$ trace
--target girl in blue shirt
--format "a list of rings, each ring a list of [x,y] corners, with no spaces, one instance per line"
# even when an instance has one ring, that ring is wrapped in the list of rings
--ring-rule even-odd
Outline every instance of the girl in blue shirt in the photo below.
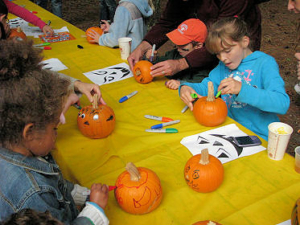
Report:
[[[222,98],[226,103],[228,108],[228,116],[235,120],[258,135],[267,140],[268,136],[268,125],[273,122],[279,121],[277,114],[285,114],[289,107],[290,101],[289,97],[285,91],[284,82],[279,73],[279,68],[274,58],[260,51],[256,51],[252,52],[248,30],[245,22],[238,18],[234,17],[222,19],[214,23],[209,30],[209,33],[205,43],[206,47],[210,53],[215,54],[219,60],[219,64],[210,72],[209,77],[204,79],[201,83],[183,83],[180,87],[179,91],[181,99],[193,110],[191,93],[197,93],[199,98],[207,95],[208,89],[208,82],[212,81],[214,85],[215,94],[221,90]]]

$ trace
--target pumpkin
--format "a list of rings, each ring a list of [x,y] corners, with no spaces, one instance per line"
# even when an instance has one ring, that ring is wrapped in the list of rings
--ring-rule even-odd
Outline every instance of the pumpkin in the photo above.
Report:
[[[203,221],[200,221],[193,224],[194,225],[220,225],[222,224],[213,221],[207,220]]]
[[[300,223],[299,224],[300,220],[300,197],[296,202],[293,208],[291,218],[291,224],[294,225],[299,225]]]
[[[115,197],[120,207],[125,211],[132,214],[145,214],[150,212],[156,209],[160,205],[162,198],[162,189],[160,181],[157,175],[151,170],[146,168],[141,167],[137,167],[131,162],[126,165],[126,169],[118,178],[116,182]]]
[[[224,169],[222,163],[217,158],[213,156],[208,153],[208,149],[203,149],[200,154],[195,155],[188,160],[185,166],[184,171],[184,177],[188,185],[194,190],[198,192],[204,193],[211,192],[215,190],[222,184],[224,177]]]
[[[23,40],[26,40],[27,38],[26,34],[24,33],[20,27],[16,27],[18,28],[14,28],[10,29],[10,32],[9,39],[11,39],[15,37],[20,38]]]
[[[88,33],[92,31],[92,30],[96,32],[101,36],[103,34],[103,30],[99,27],[91,27],[87,29],[86,32],[86,38],[89,43],[95,43],[93,42],[92,42],[92,38],[88,36]]]
[[[150,82],[154,79],[153,78],[150,73],[151,71],[151,69],[150,69],[153,64],[150,62],[146,60],[142,60],[138,62],[137,62],[134,67],[133,69],[133,73],[135,80],[139,83],[145,84]]]
[[[115,115],[113,111],[109,106],[105,105],[97,105],[97,95],[94,95],[94,102],[93,106],[86,106],[81,109],[78,114],[77,123],[78,127],[82,134],[90,138],[104,138],[111,134],[114,129],[115,125]]]
[[[203,97],[197,100],[194,105],[193,112],[194,116],[198,123],[199,123],[204,126],[210,127],[217,126],[223,123],[226,119],[228,111],[227,108],[226,103],[220,98],[215,99],[214,92],[214,88],[212,82],[208,82],[208,95],[207,97]]]

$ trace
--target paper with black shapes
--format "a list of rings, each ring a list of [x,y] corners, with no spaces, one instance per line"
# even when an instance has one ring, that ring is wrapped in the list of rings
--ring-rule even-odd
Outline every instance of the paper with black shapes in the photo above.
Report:
[[[59,71],[64,70],[69,68],[65,66],[59,59],[55,58],[50,58],[52,59],[45,60],[40,63],[41,64],[43,69],[54,71]]]
[[[100,69],[84,73],[84,75],[94,83],[100,85],[102,85],[119,81],[129,78],[133,76],[132,72],[130,70],[129,66],[125,63],[121,63],[116,65]]]
[[[223,163],[229,162],[238,158],[251,155],[257,153],[266,149],[266,148],[260,145],[258,146],[244,147],[239,147],[233,142],[231,137],[246,136],[247,134],[242,131],[234,124],[230,124],[225,126],[210,130],[190,136],[183,138],[180,143],[186,147],[193,155],[200,154],[203,149],[207,148],[210,154],[216,157]]]

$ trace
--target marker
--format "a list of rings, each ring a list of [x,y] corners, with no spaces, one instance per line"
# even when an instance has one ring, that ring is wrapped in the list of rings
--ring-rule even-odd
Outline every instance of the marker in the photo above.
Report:
[[[197,94],[195,93],[191,93],[191,97],[194,99],[193,102],[193,103],[197,100],[198,100]],[[189,107],[186,105],[181,111],[181,113],[185,113],[186,111]]]
[[[46,47],[41,46],[39,47],[35,47],[38,48],[46,50],[50,50],[53,49],[49,46],[44,46]]]
[[[135,91],[131,93],[130,94],[123,97],[119,100],[119,103],[122,103],[127,100],[139,92],[137,91]]]
[[[49,46],[51,44],[48,42],[46,42],[44,43],[32,45],[35,47],[45,46]]]
[[[172,121],[160,124],[155,125],[150,128],[152,129],[161,129],[163,127],[179,123],[181,121],[179,120],[174,120],[176,121]]]
[[[144,117],[148,119],[156,120],[164,122],[168,122],[173,121],[173,119],[166,117],[161,117],[150,115],[145,115]]]
[[[49,27],[51,23],[50,19],[47,24]]]
[[[76,103],[72,105],[74,106],[74,107],[78,109],[82,109],[82,107]]]
[[[222,89],[217,93],[218,94],[214,97],[217,98],[220,96],[223,89]]]
[[[178,130],[174,128],[168,128],[164,129],[148,129],[144,130],[147,132],[160,133],[178,133]]]
[[[82,192],[82,195],[86,196],[90,195],[90,190],[89,190]],[[108,190],[111,191],[117,188],[117,186],[108,186]]]
[[[150,58],[150,62],[152,62],[153,61],[154,53],[156,46],[154,43],[152,50],[152,52]]]

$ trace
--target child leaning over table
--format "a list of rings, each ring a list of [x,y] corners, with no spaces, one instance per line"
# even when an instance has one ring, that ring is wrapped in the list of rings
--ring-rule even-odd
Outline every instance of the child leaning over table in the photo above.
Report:
[[[128,37],[132,38],[131,51],[133,51],[140,43],[144,37],[146,33],[147,29],[145,22],[145,18],[150,17],[153,13],[153,8],[152,0],[121,0],[116,10],[114,17],[114,21],[110,26],[107,21],[103,20],[104,24],[101,25],[101,29],[105,32],[100,36],[97,32],[92,31],[87,35],[92,38],[94,43],[97,43],[102,46],[114,47],[119,46],[118,39],[122,37]]]
[[[0,221],[25,208],[30,208],[42,212],[48,211],[56,218],[66,224],[108,224],[108,220],[103,211],[108,202],[108,186],[100,184],[93,184],[91,188],[90,201],[85,203],[86,197],[83,193],[89,189],[70,182],[64,179],[60,170],[50,153],[54,149],[60,117],[68,97],[71,93],[70,80],[63,78],[57,74],[41,69],[39,50],[33,48],[31,43],[20,41],[1,40],[0,45],[0,165],[1,170],[0,177]],[[83,209],[79,214],[76,205],[85,205]]]
[[[193,110],[191,93],[197,93],[199,98],[207,95],[208,89],[208,82],[212,81],[214,85],[215,94],[221,90],[222,98],[226,103],[228,108],[228,116],[235,120],[247,128],[266,140],[268,139],[268,125],[273,122],[279,121],[277,114],[285,114],[289,107],[290,101],[289,97],[285,91],[284,82],[280,75],[278,66],[274,58],[260,51],[253,52],[250,48],[250,41],[246,23],[240,19],[235,17],[221,19],[211,26],[205,43],[208,50],[220,60],[218,65],[210,72],[209,77],[204,79],[201,83],[184,83],[180,86],[179,91],[181,99]]]
[[[154,56],[153,64],[164,61],[168,60],[173,59],[173,60],[183,58],[188,54],[194,50],[202,48],[204,44],[207,34],[207,30],[206,26],[203,22],[198,19],[189,19],[180,24],[178,28],[166,34],[169,39],[175,44],[174,49],[165,53],[165,55],[160,57]],[[196,68],[193,69],[189,68],[171,76],[165,76],[170,79],[170,80],[165,83],[168,88],[176,90],[179,86],[181,81],[194,82],[201,82],[204,78],[208,76],[210,70],[200,70]],[[151,59],[152,49],[150,49],[146,52],[145,56],[149,61],[150,57]]]

